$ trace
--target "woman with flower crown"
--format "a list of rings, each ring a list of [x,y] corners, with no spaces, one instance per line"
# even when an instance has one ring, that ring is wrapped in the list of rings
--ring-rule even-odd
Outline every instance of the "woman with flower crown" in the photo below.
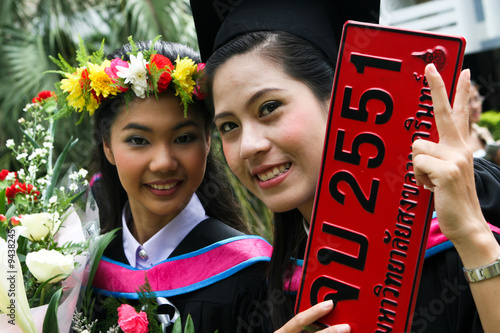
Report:
[[[135,43],[130,38],[130,43],[111,53],[106,61],[97,61],[92,56],[86,65],[67,73],[61,84],[69,108],[89,112],[95,119],[96,158],[101,176],[94,189],[99,204],[101,227],[104,232],[121,228],[104,252],[93,281],[95,306],[93,310],[101,324],[116,323],[126,332],[135,327],[142,327],[137,332],[155,331],[160,325],[162,332],[171,330],[172,324],[179,316],[184,324],[188,315],[193,318],[195,332],[237,332],[240,328],[239,320],[255,311],[264,288],[264,269],[271,253],[271,246],[260,237],[247,235],[247,228],[240,218],[236,204],[222,170],[210,149],[210,126],[214,115],[204,107],[203,78],[203,67],[196,52],[184,45],[156,40]],[[132,309],[128,306],[110,307],[109,299],[126,299],[128,303],[137,304],[141,285],[154,292],[156,313],[152,314],[147,308]]]
[[[269,292],[292,291],[289,281],[295,270],[294,265],[303,258],[320,168],[338,44],[344,22],[348,19],[372,22],[376,18],[380,3],[376,0],[344,1],[314,0],[263,0],[219,1],[191,0],[201,53],[207,61],[208,100],[215,113],[215,123],[221,134],[226,160],[231,169],[246,187],[275,212],[273,252],[269,272]],[[500,294],[500,237],[498,228],[485,222],[498,223],[498,215],[499,171],[492,164],[474,159],[467,145],[469,72],[465,70],[459,78],[453,113],[440,75],[431,64],[425,71],[431,89],[440,140],[439,144],[417,139],[413,145],[413,164],[417,183],[433,190],[439,226],[450,246],[444,247],[425,260],[415,311],[412,332],[497,332],[500,321],[498,298]],[[294,294],[290,294],[289,301],[275,305],[270,314],[277,332],[302,332],[304,327],[335,309],[332,300],[324,301],[293,317]],[[483,265],[485,270],[495,268],[496,274],[486,274],[480,282],[463,273],[463,267],[477,273]],[[334,325],[320,332],[343,333],[352,331],[348,325]]]

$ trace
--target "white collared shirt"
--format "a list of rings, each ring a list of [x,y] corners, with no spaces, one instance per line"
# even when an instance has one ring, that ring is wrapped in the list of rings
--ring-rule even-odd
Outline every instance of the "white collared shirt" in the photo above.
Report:
[[[126,223],[132,218],[128,202],[124,207],[122,215],[123,239],[123,246],[126,257],[132,267],[139,268],[148,268],[168,258],[175,249],[191,230],[208,217],[197,195],[193,194],[192,198],[186,207],[173,219],[164,227],[142,245],[137,241],[131,233]],[[146,255],[143,259],[138,253],[142,250]]]

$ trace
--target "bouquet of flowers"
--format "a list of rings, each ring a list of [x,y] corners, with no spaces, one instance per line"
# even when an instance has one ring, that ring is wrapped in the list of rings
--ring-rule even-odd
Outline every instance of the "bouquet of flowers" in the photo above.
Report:
[[[25,107],[26,116],[18,120],[23,134],[22,142],[18,145],[12,140],[7,140],[6,145],[13,153],[21,167],[17,171],[1,170],[0,175],[0,312],[0,328],[2,332],[37,332],[41,331],[48,332],[59,332],[59,328],[69,328],[78,297],[87,256],[88,245],[75,202],[84,193],[83,189],[87,186],[87,171],[83,169],[77,171],[69,170],[65,179],[61,175],[63,164],[69,150],[79,141],[71,139],[53,164],[53,146],[55,130],[54,119],[57,112],[57,102],[55,94],[49,91],[43,91]],[[58,319],[64,318],[68,319],[58,323]]]

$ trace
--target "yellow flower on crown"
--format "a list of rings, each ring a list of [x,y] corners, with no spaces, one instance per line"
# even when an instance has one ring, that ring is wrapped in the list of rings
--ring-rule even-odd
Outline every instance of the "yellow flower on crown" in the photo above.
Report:
[[[105,99],[110,95],[115,95],[121,91],[118,87],[105,71],[105,68],[110,66],[110,60],[105,60],[101,65],[95,64],[88,62],[88,67],[90,83],[90,87],[94,90],[97,97],[102,95]]]
[[[66,79],[61,79],[61,89],[69,94],[67,98],[67,103],[74,108],[80,112],[82,111],[85,106],[85,98],[83,94],[81,79],[82,79],[82,74],[86,69],[81,67],[76,69],[75,73],[65,73]]]
[[[67,98],[67,103],[79,112],[87,110],[91,116],[101,103],[100,97],[96,94],[95,90],[89,88],[92,84],[89,75],[88,69],[84,67],[79,67],[73,74],[65,73],[66,79],[61,80],[61,89],[69,94]]]
[[[196,83],[193,78],[193,76],[197,71],[197,66],[193,60],[186,57],[181,60],[178,54],[176,61],[175,71],[172,73],[172,77],[174,77],[179,83],[180,87],[175,86],[176,92],[175,96],[179,95],[179,88],[181,88],[184,92],[188,93],[190,98],[192,94]]]

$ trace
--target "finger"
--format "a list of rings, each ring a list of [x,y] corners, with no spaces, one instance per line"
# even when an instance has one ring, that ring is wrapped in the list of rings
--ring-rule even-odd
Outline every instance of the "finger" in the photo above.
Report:
[[[351,329],[349,325],[345,324],[341,324],[339,325],[335,325],[327,328],[318,332],[322,333],[350,333],[351,331]]]
[[[320,318],[324,316],[330,312],[333,308],[333,302],[330,300],[319,303],[308,309],[296,315],[281,328],[274,333],[299,333],[303,331],[305,327],[310,325]]]
[[[470,82],[470,70],[466,69],[461,72],[457,85],[456,94],[453,106],[453,115],[461,136],[464,142],[468,142],[469,130],[469,96],[471,83]]]
[[[448,145],[454,145],[460,137],[460,134],[452,116],[453,111],[448,100],[448,96],[445,85],[440,75],[437,71],[433,63],[427,65],[425,69],[425,74],[430,87],[437,129],[439,133],[440,143],[444,143]]]

